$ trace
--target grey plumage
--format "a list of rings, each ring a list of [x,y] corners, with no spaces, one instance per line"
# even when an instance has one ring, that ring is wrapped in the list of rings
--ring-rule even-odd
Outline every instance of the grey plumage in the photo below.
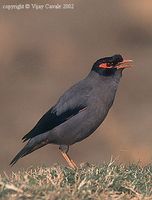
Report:
[[[12,165],[16,163],[17,160],[41,147],[47,144],[52,143],[60,145],[65,145],[69,146],[84,139],[94,132],[103,121],[112,105],[122,73],[122,69],[118,69],[112,68],[110,74],[103,74],[106,72],[102,69],[96,70],[94,66],[88,76],[73,86],[63,94],[55,105],[43,116],[32,130],[27,134],[23,138],[24,141],[29,140],[25,146],[15,157],[10,164]]]

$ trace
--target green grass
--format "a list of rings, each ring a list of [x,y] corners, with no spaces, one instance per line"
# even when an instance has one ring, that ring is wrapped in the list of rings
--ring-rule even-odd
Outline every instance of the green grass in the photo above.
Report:
[[[126,166],[122,164],[117,165],[112,161],[110,163],[106,164],[99,165],[83,164],[75,171],[67,167],[56,165],[52,167],[43,167],[31,168],[27,170],[18,171],[17,173],[12,173],[12,175],[8,176],[5,174],[0,177],[0,199],[7,199],[14,200],[12,199],[23,200],[27,199],[54,200],[84,200],[115,199],[152,199],[152,164],[145,167],[140,167],[142,166],[131,164],[133,165]]]

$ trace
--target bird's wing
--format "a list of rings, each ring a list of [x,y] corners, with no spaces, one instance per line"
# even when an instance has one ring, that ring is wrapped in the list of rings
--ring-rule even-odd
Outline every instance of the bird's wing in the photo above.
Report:
[[[23,141],[27,141],[27,140],[32,138],[38,135],[46,132],[54,128],[68,120],[70,118],[77,114],[85,108],[87,107],[86,100],[87,102],[87,94],[88,94],[90,90],[88,87],[87,89],[76,86],[77,87],[73,87],[70,89],[62,96],[60,98],[56,105],[52,107],[49,111],[45,113],[32,130],[28,133],[22,138]]]

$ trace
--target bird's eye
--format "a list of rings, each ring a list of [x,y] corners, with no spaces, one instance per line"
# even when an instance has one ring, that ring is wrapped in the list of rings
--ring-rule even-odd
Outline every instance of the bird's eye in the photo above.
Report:
[[[113,67],[117,64],[113,62],[112,62],[108,64],[110,65],[109,66]]]

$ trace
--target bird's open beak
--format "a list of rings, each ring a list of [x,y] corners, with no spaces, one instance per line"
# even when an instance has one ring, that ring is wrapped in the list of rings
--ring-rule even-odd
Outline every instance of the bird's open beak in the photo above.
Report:
[[[118,63],[115,67],[118,69],[122,69],[121,68],[123,69],[126,68],[130,68],[132,66],[133,60],[123,60],[123,61]]]

